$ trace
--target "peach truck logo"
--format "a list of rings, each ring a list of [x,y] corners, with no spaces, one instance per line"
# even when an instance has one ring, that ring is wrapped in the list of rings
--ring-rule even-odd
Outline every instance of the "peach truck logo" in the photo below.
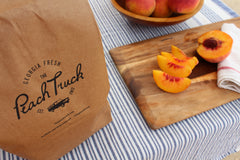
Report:
[[[82,66],[81,63],[77,64],[75,73],[73,73],[73,76],[61,82],[59,78],[63,76],[63,72],[61,71],[56,72],[54,76],[44,81],[40,86],[40,92],[41,94],[35,99],[31,98],[29,93],[22,93],[17,96],[15,100],[15,105],[13,109],[15,110],[17,118],[20,120],[22,116],[30,112],[32,109],[37,107],[43,103],[48,99],[49,99],[58,95],[59,91],[68,88],[72,85],[76,83],[80,82],[80,80],[84,79],[82,70]],[[67,103],[69,103],[70,99],[69,97],[65,97],[67,98],[60,99],[52,103],[47,109],[49,112],[53,112],[60,107],[64,107]],[[35,69],[39,69],[41,66],[39,63]],[[50,93],[50,89],[52,90],[53,88],[54,93]],[[75,88],[71,88],[72,91]],[[25,83],[23,84],[27,84],[29,83]]]

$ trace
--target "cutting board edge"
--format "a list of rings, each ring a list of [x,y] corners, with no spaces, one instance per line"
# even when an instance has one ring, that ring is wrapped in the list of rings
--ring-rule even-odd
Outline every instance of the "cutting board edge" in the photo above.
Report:
[[[140,110],[143,117],[144,117],[145,121],[151,129],[155,130],[171,125],[185,120],[198,115],[209,111],[219,107],[233,101],[240,99],[240,94],[239,97],[236,97],[226,102],[217,104],[213,107],[205,107],[208,108],[208,109],[201,111],[195,113],[190,116],[187,116],[179,120],[175,120],[170,123],[168,122],[170,121],[165,121],[164,123],[158,121],[161,119],[161,115],[158,116],[160,117],[155,117],[152,113],[153,111],[148,107],[147,106],[147,102],[146,105],[138,105],[139,110]],[[136,97],[136,102],[138,102],[138,99],[141,98],[143,98],[143,96],[141,97],[141,96],[137,98]]]

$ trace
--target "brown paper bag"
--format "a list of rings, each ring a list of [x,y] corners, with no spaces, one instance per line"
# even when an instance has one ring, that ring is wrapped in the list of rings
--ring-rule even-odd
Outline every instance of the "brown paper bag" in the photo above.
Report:
[[[4,0],[1,4],[8,7],[0,7],[0,79],[1,83],[0,98],[1,107],[0,114],[0,148],[7,151],[22,157],[34,160],[51,160],[56,159],[64,155],[111,121],[110,108],[107,101],[107,97],[109,90],[109,85],[100,34],[87,0],[23,0],[15,0],[9,4]]]

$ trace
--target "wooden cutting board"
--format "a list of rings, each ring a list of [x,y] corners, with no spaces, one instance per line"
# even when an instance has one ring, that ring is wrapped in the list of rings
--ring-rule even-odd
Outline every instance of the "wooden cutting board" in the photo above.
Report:
[[[212,64],[205,61],[197,55],[196,50],[198,45],[197,40],[200,35],[211,30],[220,29],[223,23],[233,23],[239,27],[240,27],[240,18],[236,18],[187,30],[164,36],[116,48],[110,50],[110,53],[115,63],[137,103],[140,110],[146,121],[152,129],[157,129],[185,119],[203,112],[214,108],[231,101],[240,98],[240,94],[229,90],[223,89],[217,87],[217,64]],[[197,56],[199,63],[190,76],[192,83],[188,89],[182,92],[176,94],[164,92],[156,86],[152,76],[152,70],[159,69],[157,62],[157,55],[161,53],[161,51],[171,52],[171,45],[175,45],[184,51],[189,56]]]

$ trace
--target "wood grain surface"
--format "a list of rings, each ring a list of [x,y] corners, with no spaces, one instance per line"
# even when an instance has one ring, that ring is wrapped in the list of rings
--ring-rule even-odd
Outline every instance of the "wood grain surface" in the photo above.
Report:
[[[220,29],[223,23],[233,23],[239,27],[240,27],[240,18],[236,18],[216,23],[199,27],[152,39],[147,40],[116,48],[110,50],[110,53],[119,71],[122,76],[136,101],[141,112],[149,126],[153,129],[157,129],[174,123],[188,118],[214,108],[231,101],[240,98],[240,94],[229,90],[222,89],[217,87],[217,64],[208,63],[198,56],[196,52],[196,49],[198,45],[197,40],[200,35],[208,31],[213,30]],[[152,70],[159,69],[157,62],[157,55],[161,53],[161,51],[171,52],[171,45],[175,45],[184,51],[189,56],[197,56],[199,60],[199,64],[194,69],[190,77],[192,81],[190,87],[186,90],[177,94],[169,93],[163,91],[157,87],[153,79]]]

